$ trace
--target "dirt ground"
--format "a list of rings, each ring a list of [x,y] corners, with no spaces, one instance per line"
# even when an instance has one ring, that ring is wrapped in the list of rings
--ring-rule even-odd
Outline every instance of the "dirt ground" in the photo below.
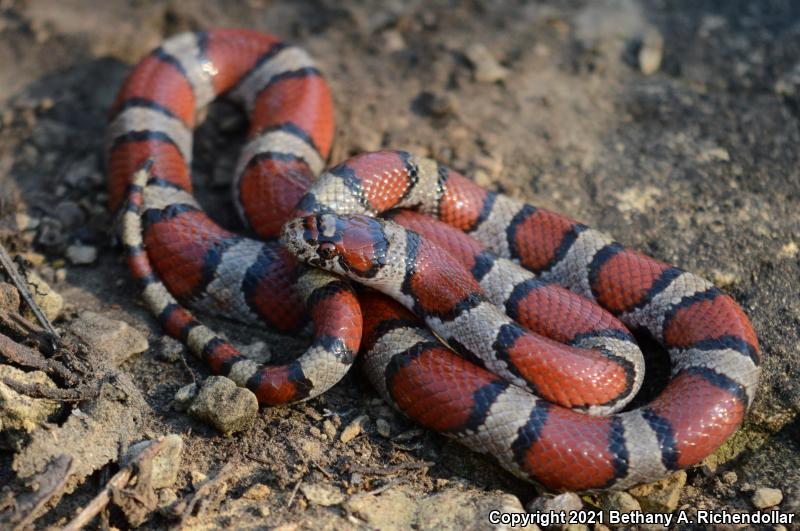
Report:
[[[760,390],[743,429],[712,458],[666,485],[677,497],[667,508],[753,510],[753,494],[763,486],[781,490],[780,511],[800,511],[800,81],[800,3],[789,0],[737,1],[624,0],[502,1],[152,1],[0,0],[0,238],[63,297],[65,306],[54,324],[69,330],[90,311],[127,323],[147,337],[150,348],[108,369],[130,398],[121,415],[113,409],[94,432],[114,432],[116,445],[180,433],[184,447],[176,484],[160,491],[158,507],[142,522],[143,527],[327,529],[342,528],[485,529],[489,509],[536,503],[537,490],[441,436],[419,428],[386,406],[356,370],[326,395],[297,406],[261,409],[252,429],[226,437],[176,408],[175,391],[209,373],[196,359],[175,357],[127,273],[121,249],[111,244],[112,218],[106,207],[102,161],[105,117],[113,97],[132,65],[169,34],[218,26],[244,26],[272,33],[309,49],[329,80],[335,97],[337,124],[333,162],[365,150],[393,147],[437,158],[491,188],[570,215],[632,247],[710,279],[735,297],[752,319],[765,355]],[[226,187],[243,132],[243,118],[229,104],[217,103],[196,135],[194,178],[202,204],[226,227],[238,228]],[[113,452],[54,505],[35,525],[63,525],[85,506],[119,468]],[[15,448],[0,450],[0,483],[18,492],[42,461],[28,450],[29,468],[20,466],[28,439]],[[241,346],[263,340],[277,356],[295,342],[212,320]],[[175,504],[191,497],[228,462],[227,477],[193,514],[180,522]],[[70,422],[86,427],[70,402],[42,430],[68,437]],[[481,44],[502,68],[487,76],[473,53]],[[66,259],[69,246],[97,249],[97,259]],[[592,494],[581,499],[586,509],[608,508],[609,499]],[[108,526],[127,527],[123,514],[111,510]],[[348,425],[357,433],[351,441],[341,441]]]

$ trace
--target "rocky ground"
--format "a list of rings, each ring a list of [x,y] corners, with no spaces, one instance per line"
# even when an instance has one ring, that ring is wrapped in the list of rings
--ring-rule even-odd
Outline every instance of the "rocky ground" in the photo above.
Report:
[[[20,256],[36,299],[66,339],[58,364],[9,340],[0,342],[0,416],[0,527],[43,525],[65,525],[100,492],[107,492],[113,503],[92,525],[206,528],[218,526],[300,528],[485,528],[489,509],[572,507],[662,510],[713,508],[746,511],[776,507],[785,512],[800,511],[800,179],[800,4],[786,0],[716,2],[663,0],[407,2],[319,1],[159,1],[0,0],[0,240],[12,255]],[[112,218],[106,210],[102,161],[104,118],[114,94],[132,64],[169,34],[216,25],[247,26],[271,32],[309,48],[329,78],[336,100],[338,125],[333,160],[384,146],[434,156],[485,185],[571,215],[637,249],[705,276],[732,294],[753,320],[765,354],[761,388],[743,429],[701,465],[656,484],[613,495],[542,495],[487,461],[406,420],[386,406],[356,371],[324,396],[298,406],[256,410],[249,394],[213,378],[174,341],[165,339],[128,276],[120,250],[111,244]],[[222,224],[236,228],[226,189],[244,121],[231,106],[215,104],[196,138],[194,175],[202,202]],[[240,345],[280,353],[298,349],[296,341],[213,321]],[[0,284],[0,330],[14,339],[38,337],[12,317],[20,306],[15,289]],[[153,438],[159,442],[133,458],[128,445]],[[110,482],[134,473],[139,485],[105,489]]]

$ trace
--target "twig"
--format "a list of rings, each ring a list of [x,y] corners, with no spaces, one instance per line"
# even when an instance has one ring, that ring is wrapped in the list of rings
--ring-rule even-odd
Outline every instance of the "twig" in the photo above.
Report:
[[[132,461],[113,476],[106,484],[102,491],[96,495],[88,505],[70,522],[64,527],[62,531],[78,531],[86,525],[105,508],[111,499],[115,490],[122,490],[127,486],[137,470],[141,471],[146,469],[160,452],[164,446],[164,438],[160,438],[140,452]]]
[[[34,398],[45,399],[68,402],[78,402],[97,397],[99,394],[99,388],[95,388],[84,386],[77,388],[65,389],[48,387],[42,384],[27,384],[8,378],[1,378],[0,383],[4,384],[18,393],[27,396]]]
[[[302,483],[302,476],[297,482],[294,487],[286,504],[286,509],[290,508]]]
[[[10,312],[0,312],[0,326],[2,326],[3,330],[18,337],[23,338],[31,336],[34,332],[32,328],[34,325],[17,314]],[[34,330],[42,330],[37,325]],[[14,318],[18,316],[20,319]]]
[[[112,477],[103,489],[71,522],[64,527],[62,531],[77,531],[81,529],[103,510],[109,502],[114,488],[121,488],[128,483],[134,472],[132,467],[125,467]]]
[[[395,478],[378,488],[355,495],[354,497],[366,496],[371,495],[376,495],[381,493],[385,491],[406,481],[406,478],[402,477],[398,477],[400,478]]]
[[[416,443],[410,446],[400,444],[394,441],[391,441],[392,448],[398,449],[402,451],[408,452],[412,452],[417,450],[421,448],[421,443]]]
[[[16,287],[23,299],[33,312],[39,322],[51,337],[54,350],[60,339],[60,337],[40,308],[34,300],[28,288],[27,283],[20,274],[4,246],[0,242],[0,264],[6,271],[9,277]]]
[[[356,464],[350,466],[349,471],[370,475],[377,475],[381,476],[386,475],[390,475],[405,470],[412,470],[416,469],[429,468],[435,465],[435,462],[424,461],[422,462],[410,462],[402,463],[381,468],[379,467],[366,467]]]
[[[38,487],[36,491],[21,495],[15,501],[16,509],[7,520],[0,520],[0,527],[17,530],[29,528],[36,519],[42,508],[52,499],[62,493],[67,482],[73,470],[71,457],[62,454],[48,463],[45,469],[35,480]]]
[[[184,354],[182,350],[179,354],[180,359],[184,368],[189,374],[192,380],[192,384],[196,384],[197,380],[194,372],[189,365]]]
[[[333,481],[333,476],[314,460],[311,460],[312,465],[328,479]]]
[[[22,338],[29,339],[35,342],[36,346],[46,354],[55,353],[54,346],[49,333],[37,324],[32,322],[17,312],[9,312],[5,314],[0,313],[0,316],[3,320],[3,325],[8,327],[16,333],[19,333]],[[57,347],[61,345],[54,345]]]
[[[246,454],[245,453],[245,457],[264,465],[271,465],[274,463],[273,462],[264,458],[262,458],[250,453]]]
[[[45,358],[41,353],[34,349],[17,342],[6,336],[0,333],[0,353],[14,363],[24,367],[42,370],[47,373],[57,375],[63,379],[65,384],[72,385],[77,384],[79,380],[69,369],[60,362],[56,360]]]
[[[220,470],[216,476],[206,481],[199,486],[182,512],[180,522],[178,527],[180,528],[185,522],[194,512],[200,502],[211,497],[213,493],[235,470],[233,463],[228,462]]]

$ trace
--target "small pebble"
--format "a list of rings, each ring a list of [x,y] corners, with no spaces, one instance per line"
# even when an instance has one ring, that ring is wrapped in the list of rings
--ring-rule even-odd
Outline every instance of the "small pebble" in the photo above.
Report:
[[[97,247],[79,244],[74,244],[67,247],[65,255],[72,265],[88,265],[93,263],[97,260],[98,252]]]
[[[783,492],[779,489],[762,487],[756,489],[752,497],[752,501],[754,506],[759,509],[765,509],[779,505],[783,499]]]
[[[333,486],[321,483],[309,484],[303,483],[300,488],[304,496],[311,502],[317,505],[324,506],[332,506],[342,503],[346,498],[339,489]]]
[[[100,352],[108,356],[117,366],[132,356],[145,351],[149,348],[148,340],[143,334],[123,321],[112,319],[98,313],[88,311],[84,311],[74,320],[69,325],[71,331],[77,335],[88,344]]]
[[[66,236],[64,232],[62,223],[58,220],[53,218],[43,218],[40,222],[38,228],[36,242],[46,249],[53,250],[60,248],[66,241]]]
[[[422,91],[417,96],[412,103],[412,110],[424,116],[429,116],[435,118],[442,118],[453,112],[453,104],[452,99],[445,95],[441,95],[428,91]]]
[[[313,408],[311,407],[304,407],[303,409],[303,413],[310,418],[315,421],[320,421],[324,418],[323,417],[320,413]]]
[[[16,212],[15,219],[17,228],[21,231],[28,231],[35,230],[39,226],[40,222],[39,218],[31,217],[27,212]]]
[[[652,75],[660,69],[663,53],[663,48],[664,44],[662,35],[656,29],[651,29],[644,34],[641,47],[638,54],[638,61],[641,72],[646,75]]]
[[[739,281],[739,279],[736,273],[715,269],[711,271],[710,279],[715,285],[721,288],[729,288]]]
[[[349,423],[342,431],[340,435],[340,439],[342,443],[348,443],[363,432],[364,428],[370,419],[367,415],[361,415]]]
[[[378,434],[385,438],[389,438],[391,435],[391,428],[389,422],[385,419],[379,417],[376,421],[376,427]]]
[[[267,485],[263,484],[254,484],[245,491],[243,495],[243,498],[256,501],[262,501],[268,498],[271,493],[271,489]]]
[[[197,394],[198,388],[196,383],[191,383],[180,388],[174,396],[174,404],[176,409],[180,411],[184,411],[188,409]]]
[[[390,53],[400,51],[406,48],[406,44],[402,35],[398,30],[391,29],[382,33],[381,37],[382,37],[383,50]]]
[[[336,428],[332,422],[328,419],[325,419],[322,424],[323,431],[331,441],[336,437]]]
[[[465,51],[465,55],[472,65],[474,69],[474,76],[476,81],[483,83],[493,83],[505,79],[508,74],[508,70],[500,64],[486,47],[478,42],[469,46]]]
[[[725,147],[713,146],[701,150],[695,157],[698,162],[704,163],[720,161],[723,162],[730,162],[730,153]]]
[[[172,434],[164,437],[161,449],[152,462],[152,468],[150,474],[150,484],[153,489],[158,489],[172,486],[176,482],[178,472],[181,468],[181,459],[184,446],[181,436],[176,434]],[[156,442],[155,440],[146,440],[130,446],[125,454],[122,458],[120,463],[123,467],[129,463],[144,450]]]
[[[256,396],[249,390],[238,386],[231,380],[222,376],[210,376],[204,381],[188,411],[190,415],[211,425],[221,432],[225,436],[248,429],[253,425],[258,412],[258,402]]]
[[[778,258],[793,258],[798,255],[798,252],[800,252],[800,247],[798,247],[797,243],[793,241],[789,241],[789,242],[783,245],[777,254]]]
[[[193,487],[197,487],[208,479],[207,475],[201,471],[193,468],[190,472],[190,479]]]
[[[731,470],[724,473],[721,478],[722,482],[727,485],[732,485],[736,483],[738,479],[736,472]]]

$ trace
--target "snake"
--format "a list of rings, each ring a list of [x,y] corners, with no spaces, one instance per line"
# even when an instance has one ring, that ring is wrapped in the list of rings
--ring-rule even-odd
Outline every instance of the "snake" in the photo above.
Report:
[[[341,380],[358,356],[364,374],[381,396],[411,419],[492,458],[512,474],[551,490],[592,491],[627,488],[696,464],[722,445],[741,424],[757,388],[762,351],[750,321],[735,300],[702,278],[624,247],[608,236],[570,218],[487,189],[434,160],[395,150],[362,153],[325,170],[333,139],[333,107],[330,89],[308,54],[269,35],[246,29],[215,29],[172,36],[140,62],[127,77],[111,108],[106,142],[111,210],[119,213],[128,264],[148,306],[168,334],[180,339],[211,368],[253,391],[262,405],[289,404],[320,395]],[[207,215],[193,195],[190,170],[196,114],[222,94],[249,114],[249,129],[232,179],[233,203],[246,227],[244,236],[222,228]],[[311,322],[311,345],[296,360],[283,364],[258,364],[194,315],[206,313],[295,335]],[[669,353],[672,374],[665,388],[651,402],[633,409],[627,407],[642,385],[644,359],[631,331],[645,331]]]

